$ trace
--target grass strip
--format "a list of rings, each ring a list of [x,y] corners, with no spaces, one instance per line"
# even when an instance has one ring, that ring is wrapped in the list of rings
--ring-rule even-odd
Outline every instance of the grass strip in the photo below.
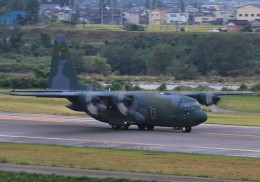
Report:
[[[258,96],[242,96],[236,95],[238,96],[225,96],[221,97],[221,102],[219,103],[219,107],[220,107],[227,110],[232,110],[244,112],[260,113],[260,97]]]
[[[81,115],[85,113],[82,113],[73,111],[65,107],[66,105],[70,103],[70,102],[65,99],[53,98],[43,98],[14,96],[10,96],[6,95],[7,96],[0,96],[0,110],[12,112],[24,113],[33,114],[42,114],[63,115]]]
[[[229,113],[207,113],[208,117],[207,124],[216,124],[229,125],[246,126],[260,126],[260,115],[245,114]]]
[[[79,168],[120,171],[168,174],[187,176],[209,177],[230,179],[247,180],[260,180],[260,158],[238,157],[234,157],[215,155],[187,154],[183,153],[160,152],[156,151],[145,151],[121,149],[101,148],[80,147],[62,146],[54,145],[32,144],[0,143],[0,158],[7,163],[20,164],[68,167]]]
[[[0,182],[46,182],[71,182],[117,182],[146,182],[143,180],[137,180],[123,179],[105,178],[106,179],[79,176],[66,176],[51,174],[52,175],[42,174],[31,173],[19,172],[8,172],[0,171]]]

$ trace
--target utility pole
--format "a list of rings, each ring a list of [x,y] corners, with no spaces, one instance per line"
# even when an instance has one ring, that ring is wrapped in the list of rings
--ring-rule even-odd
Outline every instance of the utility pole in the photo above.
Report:
[[[99,23],[103,24],[103,15],[104,11],[103,13],[104,9],[103,10],[104,6],[104,0],[101,0],[100,3],[100,16],[101,22]]]
[[[113,4],[113,0],[111,0],[111,9],[112,7],[111,12],[111,21],[112,27],[113,29],[113,24],[114,16],[113,18],[114,9]]]

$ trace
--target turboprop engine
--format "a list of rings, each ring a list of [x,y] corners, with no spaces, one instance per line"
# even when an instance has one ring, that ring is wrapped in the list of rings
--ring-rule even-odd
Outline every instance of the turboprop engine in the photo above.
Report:
[[[197,101],[201,104],[208,106],[216,104],[220,101],[220,97],[214,94],[210,93],[200,93],[197,97]]]
[[[86,107],[87,111],[89,111],[91,114],[96,116],[100,114],[106,110],[107,110],[107,107],[106,106],[101,99],[97,96],[95,96],[87,95],[85,98]]]
[[[138,101],[136,97],[129,95],[123,95],[119,94],[116,99],[116,104],[119,111],[122,115],[129,117],[129,119],[138,124],[143,124],[145,122],[145,118],[144,115],[139,112],[138,103]]]

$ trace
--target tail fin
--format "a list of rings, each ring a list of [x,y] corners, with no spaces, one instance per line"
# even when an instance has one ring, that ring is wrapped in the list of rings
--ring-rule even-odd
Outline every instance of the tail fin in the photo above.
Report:
[[[50,74],[48,86],[49,89],[54,89],[75,90],[83,90],[92,89],[88,86],[86,85],[81,85],[78,81],[78,79],[76,71],[72,61],[71,58],[65,36],[62,34],[58,34],[55,39],[53,47],[52,58]]]

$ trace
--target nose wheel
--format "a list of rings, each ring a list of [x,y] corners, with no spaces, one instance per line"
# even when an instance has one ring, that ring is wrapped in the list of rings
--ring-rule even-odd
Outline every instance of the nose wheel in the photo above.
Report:
[[[191,131],[191,127],[182,127],[182,132],[185,133],[190,133]]]

